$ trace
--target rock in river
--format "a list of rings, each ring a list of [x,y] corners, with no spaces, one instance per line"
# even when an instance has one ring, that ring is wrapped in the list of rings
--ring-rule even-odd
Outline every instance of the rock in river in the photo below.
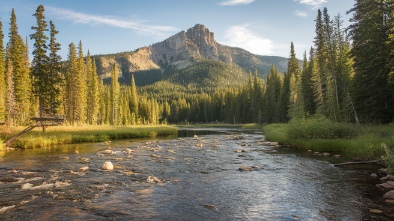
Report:
[[[394,190],[392,190],[390,191],[383,195],[385,196],[382,196],[386,199],[390,199],[394,200]]]
[[[78,169],[81,171],[85,171],[89,170],[89,167],[88,166],[84,166]]]
[[[252,169],[252,168],[248,166],[243,165],[241,166],[240,166],[239,170],[242,171],[251,171]]]
[[[147,181],[149,183],[156,183],[163,182],[161,180],[154,176],[148,176]]]
[[[107,161],[102,165],[102,169],[105,170],[113,170],[114,168],[113,164],[109,161]]]

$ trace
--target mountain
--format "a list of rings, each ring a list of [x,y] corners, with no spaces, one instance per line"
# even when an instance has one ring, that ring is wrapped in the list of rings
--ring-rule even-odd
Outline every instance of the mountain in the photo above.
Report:
[[[188,70],[195,70],[194,66],[201,66],[218,65],[218,63],[229,66],[231,71],[237,69],[237,77],[232,77],[231,80],[243,79],[247,73],[258,71],[260,77],[266,77],[273,63],[282,73],[287,67],[287,58],[272,56],[255,55],[243,49],[222,45],[217,42],[214,37],[214,33],[209,31],[204,25],[198,24],[186,31],[182,31],[161,42],[152,45],[148,47],[139,48],[136,51],[105,55],[100,55],[92,56],[96,59],[97,70],[98,74],[105,80],[109,78],[111,70],[113,64],[116,63],[120,70],[120,81],[124,83],[130,83],[131,74],[135,75],[136,84],[140,86],[152,84],[158,81],[165,80],[176,80],[173,73],[178,72],[175,75],[182,73],[183,79],[187,78]],[[238,69],[242,69],[244,73],[240,73]],[[215,77],[219,79],[224,79],[217,76]],[[202,61],[205,65],[200,65]],[[213,69],[206,68],[208,71]],[[187,84],[184,81],[180,83]]]

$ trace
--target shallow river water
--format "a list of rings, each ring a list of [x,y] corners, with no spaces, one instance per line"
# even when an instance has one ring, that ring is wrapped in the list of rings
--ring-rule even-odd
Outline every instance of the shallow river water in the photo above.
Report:
[[[226,133],[157,140],[127,140],[102,143],[71,145],[63,145],[56,147],[31,150],[20,150],[3,153],[0,157],[0,220],[361,220],[366,219],[367,212],[364,203],[366,189],[371,185],[367,180],[369,170],[333,167],[324,156],[313,156],[306,152],[302,153],[293,151],[289,148],[278,148],[265,145],[263,135],[250,132],[228,131]],[[115,167],[113,171],[105,171],[100,168],[107,161],[111,161]],[[239,171],[240,166],[250,166],[251,171]],[[80,168],[88,166],[88,170],[81,172]],[[160,182],[151,181],[154,177]]]

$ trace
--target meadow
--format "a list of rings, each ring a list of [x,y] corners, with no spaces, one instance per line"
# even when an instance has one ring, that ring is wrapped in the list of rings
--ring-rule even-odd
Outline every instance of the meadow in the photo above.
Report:
[[[13,142],[10,147],[17,148],[33,148],[42,147],[59,144],[64,144],[88,142],[101,142],[118,139],[141,138],[152,138],[164,136],[177,136],[178,128],[170,126],[161,125],[157,126],[65,126],[47,127],[46,132],[42,132],[42,128],[38,127],[27,133]],[[14,127],[10,129],[3,128],[0,132],[0,137],[3,141],[23,130],[25,127]]]

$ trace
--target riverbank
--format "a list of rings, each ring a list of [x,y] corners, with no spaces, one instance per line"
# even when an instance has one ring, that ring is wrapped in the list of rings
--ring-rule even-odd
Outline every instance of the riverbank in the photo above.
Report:
[[[14,148],[33,148],[42,147],[59,144],[67,144],[87,142],[100,142],[119,139],[136,138],[150,138],[166,136],[177,135],[178,130],[176,127],[163,125],[156,126],[64,126],[48,127],[45,133],[41,131],[41,128],[36,128],[14,141],[10,146]],[[11,137],[24,129],[24,127],[14,127],[7,131],[4,127],[0,133],[1,140],[5,140],[10,137]],[[2,149],[5,147],[1,141]]]
[[[350,157],[355,159],[364,160],[372,160],[383,159],[390,172],[394,172],[394,125],[362,125],[358,127],[351,124],[329,122],[325,119],[314,119],[310,120],[300,120],[292,121],[287,124],[273,124],[262,126],[266,140],[276,141],[282,144],[287,144],[302,149],[323,152],[332,152]]]

